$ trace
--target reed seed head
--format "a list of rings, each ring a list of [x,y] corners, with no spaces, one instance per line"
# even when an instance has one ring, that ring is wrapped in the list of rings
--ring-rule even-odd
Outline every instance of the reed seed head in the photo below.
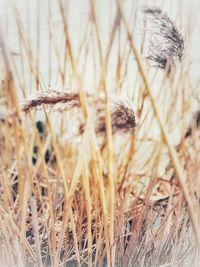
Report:
[[[48,92],[44,92],[40,94],[33,99],[27,100],[22,109],[24,112],[28,112],[32,109],[44,105],[50,106],[51,110],[56,111],[61,111],[60,106],[56,108],[54,107],[60,104],[63,106],[62,111],[71,110],[75,108],[80,108],[81,104],[79,98],[79,93],[69,92],[60,92],[54,91],[49,93]],[[110,102],[110,108],[112,131],[114,133],[126,133],[128,132],[133,133],[136,126],[135,115],[133,108],[129,100],[120,98],[113,98]],[[95,130],[96,134],[103,134],[106,129],[106,122],[105,103],[104,99],[100,98],[96,99],[93,95],[87,95],[90,103],[90,110],[94,115]],[[80,124],[79,130],[79,134],[83,133],[85,128],[84,124]],[[80,116],[80,113],[78,111],[77,116]]]
[[[170,71],[177,59],[180,61],[182,60],[184,49],[184,41],[182,36],[175,24],[169,16],[159,8],[145,8],[144,13],[150,16],[152,23],[152,27],[150,30],[151,37],[150,38],[150,44],[148,50],[147,56],[146,58],[156,63],[156,67],[163,69],[167,69]]]

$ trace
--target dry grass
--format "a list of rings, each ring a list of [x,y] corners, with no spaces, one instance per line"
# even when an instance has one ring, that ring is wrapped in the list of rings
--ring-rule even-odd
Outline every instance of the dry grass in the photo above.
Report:
[[[200,241],[199,226],[199,163],[199,113],[189,125],[186,118],[192,118],[191,107],[200,85],[191,83],[189,73],[190,64],[184,56],[180,65],[176,64],[176,73],[154,69],[151,76],[151,70],[141,53],[145,44],[145,30],[141,35],[141,44],[137,44],[136,35],[138,6],[133,4],[130,15],[121,1],[112,2],[115,13],[110,21],[111,30],[104,43],[100,20],[97,10],[98,3],[89,0],[88,10],[78,44],[74,42],[72,31],[67,15],[69,11],[63,1],[54,2],[59,15],[62,38],[59,42],[51,23],[52,4],[48,4],[48,11],[44,16],[48,24],[49,66],[48,70],[49,81],[43,81],[40,58],[41,43],[38,24],[37,31],[37,45],[35,51],[27,34],[19,12],[12,0],[10,4],[17,28],[20,53],[18,64],[6,43],[5,35],[1,33],[0,44],[2,49],[1,62],[3,78],[0,90],[0,118],[1,122],[0,143],[0,266],[164,266],[198,266]],[[51,81],[53,56],[57,63],[54,69],[63,88],[73,85],[77,90],[48,91],[46,84]],[[94,91],[89,93],[85,81],[88,77],[87,68],[92,65]],[[37,122],[38,112],[42,113],[45,118],[45,123]],[[110,94],[109,84],[114,84],[116,90]],[[78,133],[70,135],[70,130],[76,126]],[[127,91],[128,86],[131,72],[131,88]],[[38,8],[37,24],[41,15]],[[64,46],[63,50],[59,49],[60,42]],[[178,140],[175,144],[174,135]]]

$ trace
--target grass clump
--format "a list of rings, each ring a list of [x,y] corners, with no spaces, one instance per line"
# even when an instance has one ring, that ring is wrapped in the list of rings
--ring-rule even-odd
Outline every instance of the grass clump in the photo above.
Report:
[[[111,30],[104,41],[96,3],[89,1],[87,8],[87,14],[82,22],[83,30],[79,40],[74,43],[74,33],[66,13],[70,11],[62,1],[54,2],[54,9],[59,14],[60,26],[55,30],[52,26],[51,17],[52,7],[49,1],[48,10],[44,8],[47,24],[49,61],[48,72],[50,81],[55,70],[59,89],[48,90],[42,77],[40,23],[37,28],[37,41],[36,52],[30,41],[18,9],[13,2],[10,7],[18,30],[17,38],[19,42],[20,56],[18,60],[11,54],[4,35],[0,36],[2,52],[1,61],[3,80],[0,90],[1,111],[0,148],[0,266],[158,266],[187,266],[191,264],[198,266],[199,226],[199,168],[198,115],[191,125],[186,122],[186,116],[191,117],[191,108],[194,98],[194,86],[190,80],[188,62],[183,60],[180,66],[176,66],[176,72],[168,75],[155,68],[153,75],[143,63],[143,57],[140,53],[134,30],[137,26],[137,18],[132,25],[132,17],[138,18],[136,6],[132,5],[130,20],[128,11],[120,0],[113,3],[115,13],[109,23]],[[170,57],[182,57],[183,47],[182,38],[169,17],[160,10],[148,8],[144,13],[149,13],[160,23],[168,23],[162,27],[170,29],[168,51],[158,50],[161,58],[166,57],[164,62],[157,61],[157,54],[152,59],[165,69]],[[92,66],[90,75],[93,85],[92,93],[86,83],[88,66]],[[145,30],[142,34],[141,47],[145,45]],[[57,31],[61,31],[63,38],[57,40]],[[115,90],[111,93],[108,89],[114,82]],[[41,14],[38,5],[37,14],[39,24]],[[38,119],[38,114],[42,115],[45,120]],[[77,89],[66,90],[65,87],[73,87]],[[158,34],[164,31],[158,27]],[[174,143],[174,135],[179,140]],[[172,41],[171,35],[176,36]]]

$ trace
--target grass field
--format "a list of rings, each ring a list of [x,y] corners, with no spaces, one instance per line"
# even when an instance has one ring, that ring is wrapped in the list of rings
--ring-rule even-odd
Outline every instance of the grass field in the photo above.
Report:
[[[199,128],[200,114],[196,113],[199,103],[200,76],[195,81],[191,75],[191,41],[193,34],[191,23],[181,10],[173,12],[174,20],[184,39],[184,53],[171,69],[161,69],[152,65],[145,55],[148,51],[150,35],[149,20],[141,10],[141,6],[135,1],[108,1],[107,5],[108,9],[102,9],[101,1],[89,1],[85,7],[81,0],[77,10],[83,10],[84,15],[79,18],[79,23],[71,24],[72,1],[54,1],[36,1],[36,22],[30,22],[34,11],[27,8],[23,16],[18,5],[13,1],[7,1],[6,8],[11,17],[4,19],[13,21],[13,35],[10,40],[9,29],[6,22],[0,33],[1,60],[0,115],[0,266],[54,266],[131,266],[135,267],[146,266],[199,266],[200,233],[199,228],[200,172],[200,149]],[[132,120],[127,122],[125,131],[117,131],[121,126],[113,125],[113,118],[124,115],[118,109],[116,115],[111,108],[113,98],[117,101],[129,101]],[[24,112],[26,104],[33,105]],[[71,97],[66,100],[66,91]]]

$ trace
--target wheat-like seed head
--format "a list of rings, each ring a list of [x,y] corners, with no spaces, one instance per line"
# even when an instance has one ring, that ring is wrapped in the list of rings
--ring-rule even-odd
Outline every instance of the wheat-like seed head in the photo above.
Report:
[[[31,100],[27,100],[23,107],[23,112],[28,112],[34,108],[40,107],[44,105],[48,106],[52,111],[62,111],[60,112],[71,110],[75,108],[80,108],[80,105],[79,93],[50,91],[51,92],[44,92],[40,94]],[[111,99],[110,104],[110,108],[112,131],[114,133],[125,133],[129,132],[133,133],[136,126],[135,115],[133,108],[129,100],[115,97]],[[106,128],[105,102],[103,98],[97,98],[91,95],[87,95],[90,104],[89,109],[93,114],[95,129],[96,134],[101,134],[105,132]],[[79,129],[79,133],[82,134],[85,127],[84,123],[80,123]],[[81,117],[80,110],[77,112],[77,116]]]

